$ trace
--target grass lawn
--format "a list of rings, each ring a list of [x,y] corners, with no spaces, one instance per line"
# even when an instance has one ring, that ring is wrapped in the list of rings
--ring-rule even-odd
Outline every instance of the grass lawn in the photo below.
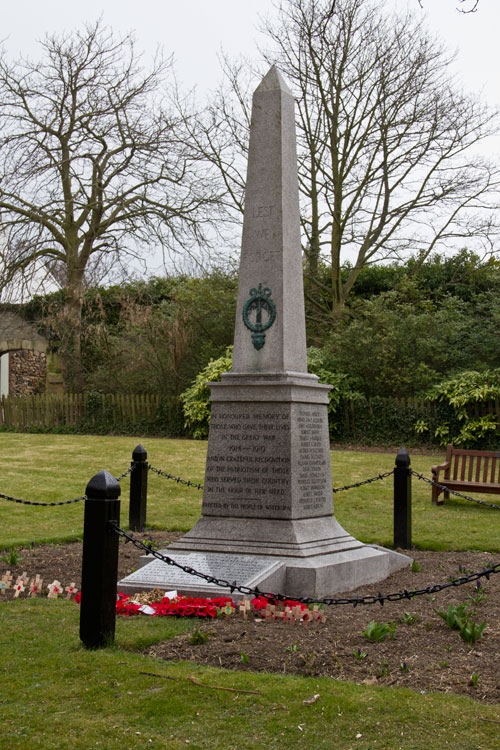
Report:
[[[327,678],[309,678],[208,669],[185,663],[161,663],[142,655],[139,651],[194,624],[168,618],[118,618],[116,646],[98,651],[84,651],[78,640],[78,606],[69,601],[23,600],[0,604],[1,637],[3,646],[0,673],[0,747],[14,750],[29,748],[87,750],[98,746],[107,750],[134,748],[223,748],[230,750],[294,747],[317,748],[407,750],[417,749],[492,750],[498,746],[499,708],[449,694],[433,693],[423,695],[408,690],[355,685]],[[321,697],[310,706],[302,703],[317,693]]]
[[[32,501],[61,501],[84,495],[87,482],[99,470],[106,469],[117,476],[130,465],[132,451],[139,441],[145,445],[150,465],[186,479],[203,483],[206,448],[206,441],[97,436],[37,435],[4,433],[0,437],[2,468],[0,476],[0,493]],[[456,498],[439,507],[430,505],[431,489],[426,482],[413,478],[413,544],[419,548],[445,549],[475,549],[495,552],[500,550],[500,523],[496,522],[498,511]],[[83,503],[48,508],[19,505],[0,499],[0,548],[45,541],[59,542],[81,538],[83,519]],[[387,545],[392,543],[393,506],[392,477],[368,485],[336,494],[334,499],[336,516],[349,532],[362,541]],[[165,479],[151,472],[148,476],[148,525],[154,528],[185,531],[192,527],[200,515],[202,495],[200,491]],[[395,461],[395,453],[370,453],[336,450],[332,454],[332,486],[348,485],[392,469]],[[443,456],[414,455],[411,459],[412,468],[430,478],[430,467],[443,460]],[[129,481],[127,477],[122,482],[122,526],[127,527]],[[491,495],[482,498],[491,502]]]
[[[72,602],[43,599],[0,602],[0,748],[20,749],[159,748],[223,748],[228,749],[289,747],[373,750],[440,750],[446,746],[458,750],[491,750],[499,746],[500,707],[445,693],[421,694],[410,690],[353,684],[332,679],[225,671],[183,663],[158,662],[140,653],[148,646],[196,626],[193,621],[167,618],[118,618],[115,646],[98,651],[85,651],[78,638],[79,607]],[[104,467],[117,476],[130,465],[132,450],[139,441],[135,438],[1,434],[2,470],[0,477],[0,493],[34,501],[61,501],[82,495],[92,475]],[[478,549],[496,552],[500,549],[500,525],[495,510],[453,499],[440,508],[431,505],[429,485],[413,480],[413,538],[416,546],[440,549]],[[50,508],[19,505],[0,499],[0,548],[42,541],[61,542],[82,537],[83,503]],[[348,531],[364,541],[390,544],[392,536],[392,478],[335,495],[336,515]],[[157,528],[188,530],[199,517],[202,493],[149,473],[148,523]],[[144,438],[151,465],[195,482],[203,482],[206,442]],[[332,485],[350,484],[393,468],[395,454],[336,451],[332,455]],[[442,459],[438,456],[414,456],[412,467],[430,477],[430,467]],[[128,479],[123,480],[122,526],[128,525]],[[321,697],[309,706],[303,702],[317,693]]]

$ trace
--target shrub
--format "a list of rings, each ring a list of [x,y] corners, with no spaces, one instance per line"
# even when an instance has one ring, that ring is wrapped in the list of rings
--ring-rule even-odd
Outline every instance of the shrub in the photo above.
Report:
[[[185,419],[185,426],[194,438],[201,439],[208,437],[210,414],[210,391],[207,383],[220,380],[222,373],[231,370],[232,364],[232,345],[226,349],[225,355],[215,360],[211,360],[207,366],[198,374],[192,384],[180,397]]]
[[[500,368],[482,371],[466,370],[447,378],[431,388],[426,397],[446,407],[454,419],[441,421],[434,431],[434,435],[443,446],[449,443],[466,447],[487,447],[490,443],[489,439],[498,438],[498,429],[496,423],[496,416],[490,413],[481,415],[477,412],[478,404],[500,398]],[[422,420],[421,431],[426,428],[425,420]]]
[[[180,396],[185,418],[185,426],[194,438],[202,439],[208,436],[210,416],[210,392],[207,382],[219,381],[222,373],[232,369],[232,346],[229,346],[222,357],[211,361],[196,377],[191,386]],[[345,399],[355,400],[363,398],[361,394],[354,389],[352,379],[341,373],[335,373],[328,369],[328,362],[326,353],[322,350],[314,347],[308,347],[307,354],[309,371],[319,377],[320,382],[327,383],[333,386],[329,396],[329,415],[333,416],[341,407]]]

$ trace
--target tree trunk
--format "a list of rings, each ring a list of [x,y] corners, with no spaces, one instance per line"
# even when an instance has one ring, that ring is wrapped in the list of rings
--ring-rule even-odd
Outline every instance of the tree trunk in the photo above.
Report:
[[[345,296],[342,281],[341,256],[342,236],[340,228],[340,223],[337,212],[333,218],[331,238],[331,286],[332,308],[332,315],[334,319],[339,319],[343,313],[345,302]]]
[[[304,288],[306,300],[306,316],[308,320],[308,339],[309,345],[320,346],[323,339],[321,331],[323,324],[318,318],[318,309],[322,295],[318,277],[319,271],[320,249],[319,214],[317,180],[314,156],[311,163],[311,185],[310,189],[311,215],[309,235],[309,241],[305,253],[304,282]],[[308,304],[313,300],[314,304]]]
[[[82,273],[68,272],[64,313],[65,328],[63,340],[63,365],[65,388],[66,392],[81,393],[84,389],[84,378],[81,349],[82,321],[83,294],[82,287]]]

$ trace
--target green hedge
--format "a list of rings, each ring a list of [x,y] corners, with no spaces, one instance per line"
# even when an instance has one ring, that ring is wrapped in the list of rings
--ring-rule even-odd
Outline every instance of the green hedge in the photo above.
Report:
[[[451,409],[447,405],[416,402],[411,403],[410,400],[396,400],[378,397],[369,399],[363,398],[354,401],[342,399],[335,411],[329,418],[331,441],[344,444],[350,443],[373,446],[379,445],[384,446],[405,445],[409,446],[422,445],[439,445],[438,439],[434,437],[434,432],[443,420],[456,421]],[[416,429],[416,425],[424,417],[430,428],[423,434]]]

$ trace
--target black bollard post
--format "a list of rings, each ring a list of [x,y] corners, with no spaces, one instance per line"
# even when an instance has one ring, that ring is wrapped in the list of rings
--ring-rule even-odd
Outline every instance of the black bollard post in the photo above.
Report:
[[[101,471],[89,481],[86,490],[86,495],[84,519],[84,536],[82,562],[81,606],[80,615],[80,638],[85,646],[90,649],[101,648],[114,642],[116,611],[119,536],[113,529],[113,523],[119,526],[120,510],[120,486],[115,478],[107,471]]]
[[[405,448],[401,448],[396,457],[396,463],[394,471],[394,547],[398,547],[406,549],[411,548],[411,493],[412,489],[411,484],[410,456]]]
[[[144,531],[146,523],[147,493],[147,478],[148,474],[147,453],[141,443],[133,450],[131,465],[133,469],[130,478],[129,526],[130,530],[135,531]]]

